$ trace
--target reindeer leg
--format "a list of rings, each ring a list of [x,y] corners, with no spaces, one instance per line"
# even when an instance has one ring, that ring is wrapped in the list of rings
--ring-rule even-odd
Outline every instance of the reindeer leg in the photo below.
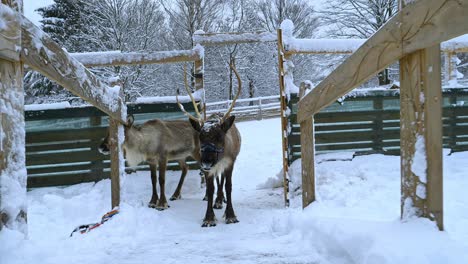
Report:
[[[225,178],[223,173],[221,176],[221,182],[220,184],[219,179],[220,178],[216,177],[217,187],[217,196],[215,202],[214,209],[222,209],[223,207],[224,195],[223,190],[224,182]]]
[[[188,167],[184,159],[179,161],[179,166],[181,167],[182,171],[182,173],[177,187],[174,193],[171,197],[170,199],[171,201],[181,199],[181,189],[183,185],[188,169]]]
[[[158,201],[158,197],[156,185],[157,184],[156,171],[156,165],[154,164],[150,164],[151,181],[152,185],[152,196],[150,201],[148,205],[151,208],[156,208],[157,203]]]
[[[214,176],[209,176],[211,177],[206,177],[207,189],[208,198],[207,209],[204,220],[203,221],[202,227],[209,227],[216,226],[216,220],[215,215],[213,209],[213,204],[214,184]],[[205,176],[207,176],[206,173]]]
[[[208,190],[205,185],[205,195],[203,199],[203,201],[208,201]],[[219,187],[219,179],[216,175],[216,182]],[[204,173],[203,179],[206,179],[208,177],[206,173]],[[206,185],[206,182],[203,183]]]
[[[165,192],[165,176],[167,164],[167,158],[163,157],[160,157],[159,162],[159,177],[160,195],[160,199],[159,199],[157,204],[156,209],[161,210],[167,209],[169,207],[166,199]]]
[[[225,185],[227,200],[227,204],[225,212],[225,218],[226,224],[236,223],[239,222],[236,216],[235,215],[232,204],[231,194],[232,190],[232,175],[233,167],[231,166],[225,170],[226,181],[226,185]]]

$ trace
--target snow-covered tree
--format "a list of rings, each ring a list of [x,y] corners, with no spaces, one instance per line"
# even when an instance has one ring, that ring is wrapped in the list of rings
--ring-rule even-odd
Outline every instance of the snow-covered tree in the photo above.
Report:
[[[192,36],[196,30],[201,30],[206,31],[217,32],[219,27],[218,26],[223,17],[223,11],[226,1],[227,0],[159,0],[168,18],[170,31],[169,39],[167,39],[176,45],[179,49],[188,49],[192,48],[193,44]]]
[[[323,23],[329,26],[328,32],[329,36],[334,37],[359,38],[368,38],[371,36],[389,20],[398,10],[398,0],[334,0],[327,2],[322,17]],[[378,74],[379,85],[389,84],[390,82],[387,69]]]
[[[294,34],[295,36],[301,38],[310,38],[315,29],[318,25],[316,16],[314,16],[315,12],[313,8],[307,0],[259,0],[257,3],[258,15],[261,25],[265,30],[272,32],[276,32],[280,25],[284,20],[289,19],[295,24]]]

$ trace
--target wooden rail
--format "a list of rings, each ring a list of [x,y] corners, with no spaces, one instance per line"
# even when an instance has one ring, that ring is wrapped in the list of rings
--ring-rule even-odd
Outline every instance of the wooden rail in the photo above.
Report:
[[[280,116],[280,98],[279,94],[274,96],[269,96],[252,98],[238,99],[231,113],[232,115],[236,115],[236,120],[249,120],[254,119],[261,120],[265,118],[268,118]],[[208,115],[212,113],[221,112],[226,112],[233,100],[225,100],[227,101],[212,102],[206,104],[206,112]]]

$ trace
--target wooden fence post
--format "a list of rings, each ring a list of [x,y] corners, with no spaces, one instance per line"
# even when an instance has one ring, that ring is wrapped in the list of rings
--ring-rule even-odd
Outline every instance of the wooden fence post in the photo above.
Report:
[[[125,166],[122,146],[124,142],[124,127],[119,121],[109,117],[109,135],[110,157],[110,165],[111,173],[110,171],[111,185],[111,202],[112,210],[120,205],[120,181],[121,177],[125,174]],[[120,91],[121,115],[124,120],[126,119],[127,111],[123,94],[123,90],[121,87]]]
[[[8,228],[18,230],[26,234],[27,232],[27,205],[26,194],[27,174],[25,164],[25,132],[24,109],[23,70],[23,66],[19,58],[19,54],[21,47],[21,33],[20,18],[18,14],[9,12],[2,12],[1,18],[6,26],[0,29],[0,33],[8,38],[10,43],[1,42],[0,53],[0,230],[5,226]],[[21,12],[22,0],[2,0],[1,3],[8,5],[16,11]],[[0,10],[7,7],[0,6]]]
[[[289,199],[289,179],[288,172],[289,168],[288,161],[288,154],[287,156],[288,148],[287,138],[288,130],[288,120],[286,115],[287,105],[287,101],[285,89],[285,75],[284,62],[288,59],[285,55],[285,51],[283,45],[283,39],[282,30],[278,28],[277,33],[278,56],[279,78],[280,95],[281,107],[281,114],[282,136],[282,146],[283,168],[283,180],[284,192],[285,206],[289,207],[290,202]]]
[[[383,151],[383,117],[382,113],[383,109],[383,97],[378,97],[373,100],[373,105],[374,111],[378,111],[375,115],[373,123],[374,123],[374,135],[373,144],[374,142],[373,150],[376,151]]]
[[[442,159],[442,111],[440,44],[432,47],[412,53],[400,60],[400,74],[401,92],[400,96],[401,156],[401,216],[403,220],[414,216],[427,218],[435,220],[439,229],[443,231],[443,204]]]
[[[302,207],[304,208],[311,203],[315,201],[315,156],[314,133],[314,124],[313,117],[309,118],[311,119],[301,122],[300,127],[301,134],[300,138],[301,144],[301,156],[302,178]]]

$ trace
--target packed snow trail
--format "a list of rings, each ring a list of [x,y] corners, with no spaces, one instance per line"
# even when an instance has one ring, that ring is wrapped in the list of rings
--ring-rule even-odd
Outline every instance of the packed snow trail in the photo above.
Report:
[[[468,187],[467,165],[468,152],[444,156],[445,187],[445,212],[446,232],[439,232],[433,222],[418,218],[402,224],[399,219],[400,207],[400,190],[399,157],[375,155],[352,158],[350,153],[319,155],[317,159],[317,202],[302,211],[300,193],[296,192],[291,201],[291,208],[285,210],[282,188],[270,188],[281,184],[281,136],[279,119],[243,122],[237,124],[242,136],[242,148],[234,169],[233,182],[233,206],[240,223],[227,225],[222,220],[224,209],[215,211],[218,221],[217,227],[201,228],[207,202],[201,201],[204,194],[197,171],[190,171],[183,188],[181,201],[168,201],[171,207],[163,212],[146,207],[152,193],[149,172],[128,175],[123,179],[121,212],[103,225],[87,234],[68,237],[77,225],[97,222],[105,212],[110,211],[110,180],[104,180],[97,183],[87,183],[66,187],[40,188],[28,192],[29,240],[22,240],[19,233],[9,230],[0,231],[0,264],[45,263],[55,264],[112,263],[116,264],[137,263],[335,263],[468,263],[468,201],[465,194]],[[167,194],[171,196],[179,179],[179,171],[166,174]],[[292,179],[291,190],[296,190],[300,183],[300,162],[295,162],[291,168]]]

